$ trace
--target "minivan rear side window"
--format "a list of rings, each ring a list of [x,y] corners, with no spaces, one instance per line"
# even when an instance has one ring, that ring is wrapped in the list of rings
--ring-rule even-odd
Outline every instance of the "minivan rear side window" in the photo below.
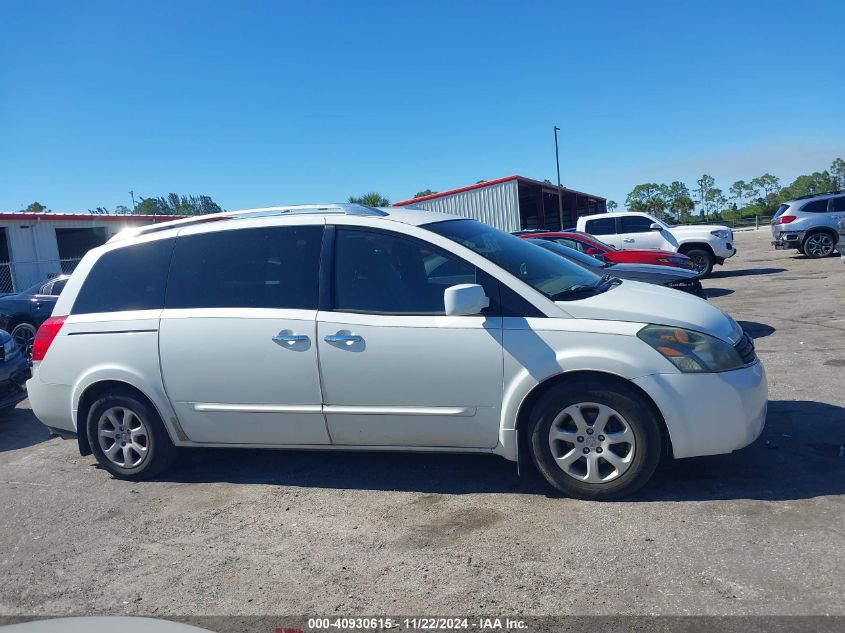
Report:
[[[308,225],[229,230],[177,237],[168,285],[165,304],[167,308],[264,308],[317,309],[319,265],[323,226]]]
[[[833,212],[845,212],[845,196],[841,196],[833,198],[832,209]]]
[[[605,218],[589,220],[586,223],[585,228],[585,232],[594,235],[607,235],[616,233],[615,222],[615,218],[611,217],[612,218]]]
[[[136,310],[159,309],[163,308],[167,271],[173,247],[174,239],[164,239],[115,249],[103,254],[95,263],[87,276],[71,310],[71,314],[82,314]]]

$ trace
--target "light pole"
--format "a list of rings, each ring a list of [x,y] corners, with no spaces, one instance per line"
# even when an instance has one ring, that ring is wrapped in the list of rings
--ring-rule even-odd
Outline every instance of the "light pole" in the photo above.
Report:
[[[134,190],[130,190],[129,193],[131,197],[133,206],[133,213],[135,212],[136,208],[134,193]]]
[[[557,182],[558,192],[559,214],[560,229],[564,230],[563,215],[562,192],[560,176],[559,158],[558,137],[557,133],[561,129],[554,125],[555,154],[556,158]]]

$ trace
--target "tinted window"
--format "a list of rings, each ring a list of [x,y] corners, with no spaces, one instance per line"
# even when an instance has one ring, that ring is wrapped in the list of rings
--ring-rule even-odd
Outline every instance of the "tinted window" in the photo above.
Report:
[[[317,309],[318,293],[319,261],[323,230],[321,226],[291,226],[221,231],[180,237],[176,241],[167,293],[166,307],[171,308],[272,308]]]
[[[577,265],[541,247],[566,248],[552,242],[538,240],[541,245],[532,244],[530,240],[522,239],[473,220],[451,220],[427,224],[425,228],[450,239],[472,250],[552,299],[566,293],[574,286],[591,285],[600,282],[601,278],[585,270]],[[582,254],[566,249],[578,255]]]
[[[620,216],[620,233],[641,233],[651,231],[650,227],[654,222],[651,218],[640,216]]]
[[[577,263],[581,264],[593,269],[604,268],[606,264],[596,258],[556,242],[552,242],[540,240],[526,240]]]
[[[584,248],[582,244],[575,240],[568,238],[553,238],[548,241],[554,242],[566,247],[583,252]]]
[[[456,284],[476,283],[476,267],[427,243],[391,233],[364,231],[339,228],[336,233],[334,279],[334,309],[339,311],[405,314],[444,314],[444,290]]]
[[[822,213],[827,212],[828,203],[829,199],[824,199],[822,200],[815,200],[807,203],[801,208],[801,212]]]
[[[614,234],[616,233],[615,222],[615,218],[602,218],[600,219],[588,220],[585,226],[586,232],[593,235],[603,235]]]
[[[65,286],[67,282],[66,278],[54,282],[50,290],[50,294],[54,296],[60,295]]]
[[[72,309],[73,314],[152,309],[163,308],[167,271],[173,247],[173,238],[124,247],[107,252],[99,258],[86,278]]]
[[[833,203],[832,210],[835,212],[845,212],[845,196],[833,198]]]

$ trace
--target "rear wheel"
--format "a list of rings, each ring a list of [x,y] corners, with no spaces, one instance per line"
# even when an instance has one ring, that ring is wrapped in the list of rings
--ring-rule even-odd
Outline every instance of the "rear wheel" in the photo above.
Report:
[[[700,278],[704,278],[709,276],[715,263],[715,259],[712,253],[706,249],[702,248],[691,248],[683,253],[692,260]]]
[[[812,258],[821,258],[826,257],[832,254],[835,248],[835,241],[831,235],[826,232],[817,232],[811,234],[805,239],[802,250],[807,257]]]
[[[569,496],[582,499],[611,499],[631,494],[640,488],[650,479],[660,460],[662,441],[659,427],[652,410],[635,390],[613,383],[579,381],[553,387],[537,401],[530,418],[530,445],[535,464],[548,482]]]
[[[27,359],[31,358],[32,346],[37,330],[33,324],[26,322],[22,322],[15,326],[10,333],[18,346],[21,352]]]
[[[93,453],[101,466],[119,479],[138,480],[152,477],[168,467],[175,457],[176,451],[157,413],[145,402],[128,390],[117,389],[105,392],[90,408],[87,421],[88,438]]]

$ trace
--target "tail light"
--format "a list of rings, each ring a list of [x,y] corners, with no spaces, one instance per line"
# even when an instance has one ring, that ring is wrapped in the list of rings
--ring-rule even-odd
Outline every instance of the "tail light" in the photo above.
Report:
[[[34,339],[32,347],[32,361],[37,362],[43,360],[48,350],[68,316],[55,316],[47,319],[39,328]]]
[[[784,215],[776,218],[775,224],[780,225],[787,224],[795,220],[796,220],[797,216],[791,215]]]

